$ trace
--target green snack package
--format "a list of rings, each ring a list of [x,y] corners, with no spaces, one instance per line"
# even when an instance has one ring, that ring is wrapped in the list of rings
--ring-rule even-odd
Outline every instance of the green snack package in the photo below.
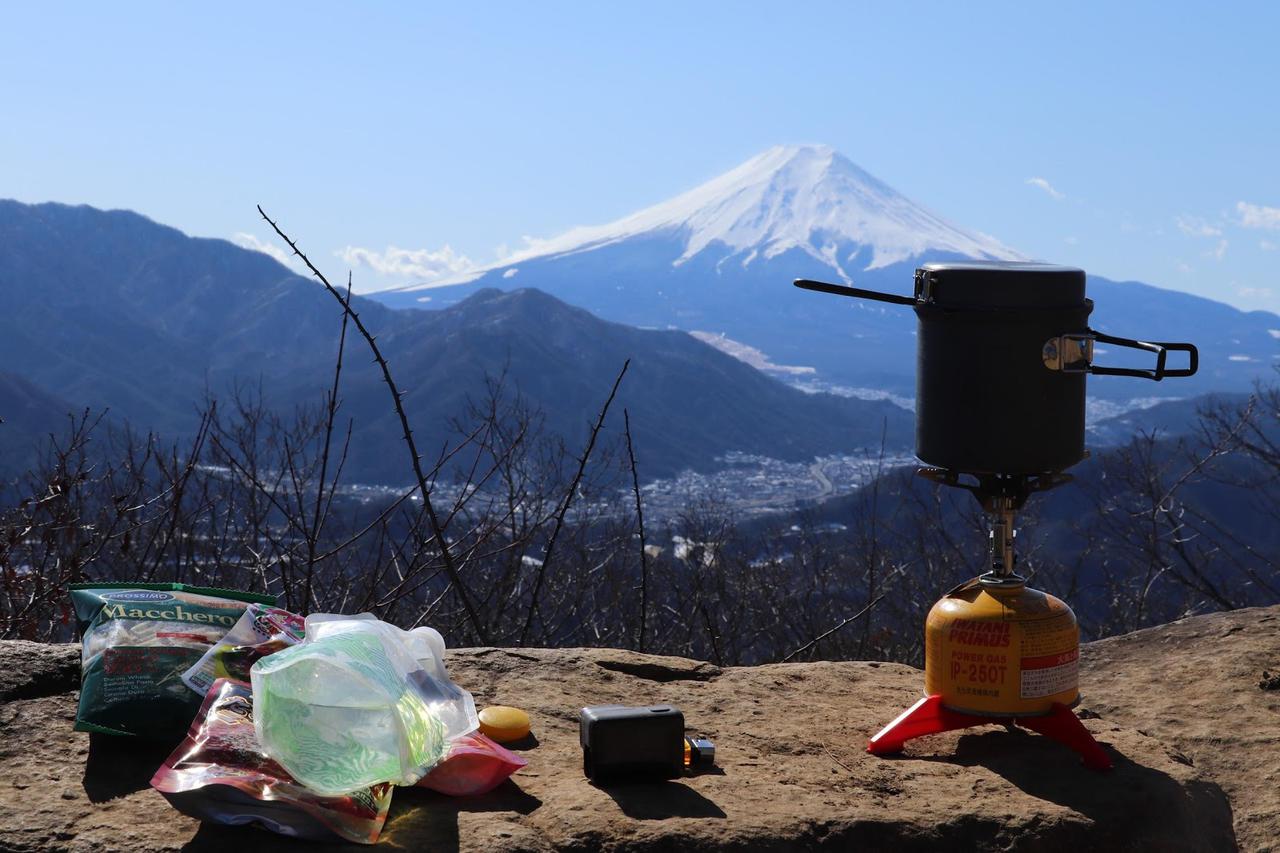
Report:
[[[176,740],[183,736],[200,706],[202,697],[188,688],[181,676],[233,627],[250,603],[275,604],[274,596],[178,584],[132,583],[76,583],[69,588],[82,642],[82,677],[75,730]]]

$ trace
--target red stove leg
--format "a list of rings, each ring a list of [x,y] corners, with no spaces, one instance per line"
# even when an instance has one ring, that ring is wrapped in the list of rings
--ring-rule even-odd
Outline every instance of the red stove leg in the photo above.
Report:
[[[896,753],[902,749],[906,741],[917,737],[976,726],[1003,722],[999,719],[967,714],[948,709],[944,706],[940,695],[932,695],[921,699],[869,740],[867,751],[877,755]],[[1048,715],[1016,718],[1006,720],[1055,740],[1080,754],[1086,767],[1103,772],[1112,768],[1111,759],[1070,709],[1056,702]]]
[[[926,735],[991,723],[1000,721],[953,711],[943,706],[941,695],[930,695],[920,700],[891,722],[869,740],[867,749],[870,753],[880,755],[899,752],[907,740]]]
[[[1056,702],[1048,716],[1018,717],[1015,724],[1039,733],[1067,746],[1080,754],[1086,767],[1095,770],[1103,771],[1112,769],[1112,761],[1088,730],[1068,707]]]

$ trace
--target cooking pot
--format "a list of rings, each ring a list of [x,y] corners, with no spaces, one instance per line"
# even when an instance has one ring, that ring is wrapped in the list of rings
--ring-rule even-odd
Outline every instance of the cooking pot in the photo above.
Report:
[[[918,318],[917,349],[916,454],[925,463],[959,473],[1033,475],[1062,471],[1084,459],[1086,374],[1138,377],[1153,380],[1194,375],[1198,366],[1198,352],[1193,344],[1143,341],[1103,334],[1088,327],[1093,302],[1085,296],[1086,278],[1082,269],[1046,264],[1013,262],[926,263],[915,272],[914,295],[909,297],[801,279],[794,285],[810,290],[912,306]],[[1095,342],[1154,353],[1155,367],[1144,369],[1099,366],[1093,360]],[[1172,369],[1166,364],[1169,351],[1187,352],[1187,367]]]

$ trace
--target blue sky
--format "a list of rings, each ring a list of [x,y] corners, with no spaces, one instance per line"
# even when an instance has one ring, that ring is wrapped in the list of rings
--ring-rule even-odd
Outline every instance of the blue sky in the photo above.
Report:
[[[962,4],[754,3],[222,4],[201,9],[181,4],[11,4],[0,13],[0,197],[130,208],[195,235],[267,239],[253,206],[261,202],[329,269],[344,272],[346,247],[421,249],[444,265],[487,261],[525,236],[549,237],[575,224],[603,223],[686,190],[776,143],[826,142],[902,192],[965,228],[982,230],[1029,255],[1217,298],[1241,307],[1280,311],[1280,60],[1276,49],[1280,4]],[[357,264],[357,287],[368,290],[401,282]]]

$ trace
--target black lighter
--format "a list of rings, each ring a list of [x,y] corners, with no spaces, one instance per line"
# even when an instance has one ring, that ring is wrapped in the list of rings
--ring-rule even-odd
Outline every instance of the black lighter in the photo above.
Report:
[[[584,774],[592,780],[648,779],[668,779],[681,775],[687,770],[704,768],[714,764],[714,744],[704,738],[686,738],[683,712],[670,705],[642,706],[605,705],[582,708],[580,718],[580,739],[583,750]]]

